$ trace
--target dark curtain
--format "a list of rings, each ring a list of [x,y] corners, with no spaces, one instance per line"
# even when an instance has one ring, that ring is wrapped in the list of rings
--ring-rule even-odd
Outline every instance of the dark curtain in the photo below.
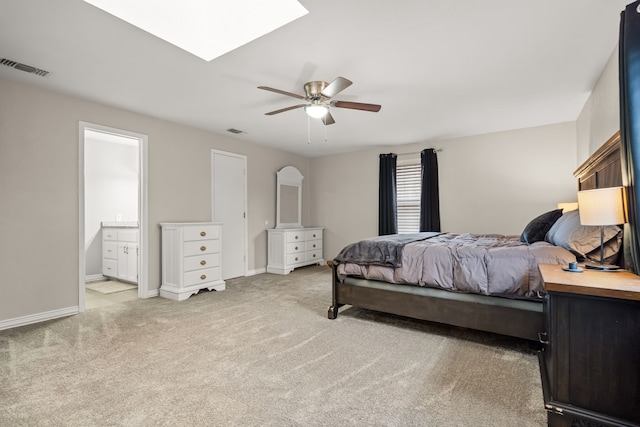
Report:
[[[387,154],[380,154],[379,179],[379,235],[397,234],[398,229],[397,222],[397,208],[396,185],[396,173],[397,155],[393,153]]]
[[[625,8],[621,15],[619,49],[620,122],[621,134],[621,151],[623,184],[627,189],[628,222],[625,226],[624,245],[624,260],[626,268],[637,274],[640,272],[640,217],[637,203],[640,199],[640,187],[635,182],[636,177],[640,177],[640,9],[640,1],[636,1]]]
[[[438,169],[437,157],[435,149],[426,149],[421,152],[421,193],[420,216],[420,232],[437,232],[441,231],[440,221],[439,198]]]

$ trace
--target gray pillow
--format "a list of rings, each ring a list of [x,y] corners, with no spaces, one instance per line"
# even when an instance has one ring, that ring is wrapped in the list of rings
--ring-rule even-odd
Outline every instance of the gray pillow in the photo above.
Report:
[[[556,246],[562,247],[572,252],[583,259],[589,254],[594,257],[599,254],[599,250],[601,242],[599,226],[584,226],[580,224],[579,210],[575,210],[566,213],[560,217],[550,229],[546,236],[546,241]],[[621,245],[621,238],[622,229],[618,226],[612,225],[610,226],[604,226],[604,240],[608,252],[614,251],[616,254],[619,250]],[[596,253],[590,254],[597,249]]]
[[[540,241],[544,241],[547,233],[556,221],[563,215],[563,209],[556,209],[540,215],[529,222],[523,231],[520,237],[520,242],[531,244]]]

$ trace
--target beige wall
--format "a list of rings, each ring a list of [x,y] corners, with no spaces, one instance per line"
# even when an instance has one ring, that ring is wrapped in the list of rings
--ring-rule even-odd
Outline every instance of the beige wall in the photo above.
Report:
[[[378,154],[383,153],[415,153],[425,148],[442,148],[438,155],[442,230],[453,232],[519,234],[529,221],[539,214],[555,208],[558,202],[576,200],[576,186],[574,177],[576,144],[575,122],[559,124],[427,143],[380,148],[361,152],[312,159],[312,192],[314,203],[311,220],[316,224],[325,226],[325,258],[331,259],[348,243],[363,238],[377,235],[378,171]]]
[[[618,67],[618,49],[616,48],[612,53],[604,69],[586,103],[576,122],[577,132],[577,162],[579,166],[616,132],[620,129],[620,117]]]
[[[249,270],[261,269],[266,266],[266,228],[273,227],[275,220],[276,171],[286,165],[295,165],[307,177],[310,167],[308,159],[228,137],[183,126],[0,78],[0,197],[2,209],[0,216],[0,321],[78,306],[79,242],[78,211],[78,134],[79,120],[148,135],[149,265],[149,289],[158,289],[161,280],[159,223],[165,221],[207,221],[211,219],[210,153],[212,148],[246,155],[248,166],[248,212]],[[309,200],[309,181],[305,178],[302,201]],[[309,221],[309,208],[305,206],[302,223]]]

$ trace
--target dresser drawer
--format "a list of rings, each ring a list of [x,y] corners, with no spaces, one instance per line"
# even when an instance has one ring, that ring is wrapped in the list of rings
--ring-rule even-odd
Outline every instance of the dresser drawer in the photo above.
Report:
[[[215,281],[220,279],[220,268],[218,267],[201,270],[193,271],[189,272],[185,272],[184,277],[185,286],[190,286],[199,284],[209,282]]]
[[[117,235],[118,241],[129,242],[138,242],[138,230],[118,230]]]
[[[305,261],[311,261],[318,260],[322,259],[322,253],[323,252],[320,250],[315,251],[305,252]]]
[[[305,261],[305,255],[304,253],[300,253],[298,254],[290,254],[286,255],[286,264],[289,265],[297,264]]]
[[[306,241],[317,240],[322,240],[322,231],[320,230],[313,230],[309,231],[305,231],[305,239]]]
[[[102,263],[102,274],[105,276],[113,277],[117,277],[118,272],[117,265],[118,265],[117,260],[105,259],[104,259]]]
[[[301,231],[291,232],[287,232],[286,235],[286,241],[287,243],[300,242],[305,240],[305,234],[304,230],[299,230]]]
[[[184,258],[184,271],[190,271],[203,269],[220,266],[220,256],[219,252],[214,254],[210,254],[193,256],[189,256]]]
[[[321,250],[322,248],[322,241],[320,240],[311,240],[313,241],[309,241],[305,242],[305,251],[314,251]]]
[[[220,240],[202,240],[200,241],[190,241],[184,243],[184,255],[187,256],[202,254],[216,253],[220,251]]]
[[[103,228],[102,232],[102,236],[103,240],[116,241],[118,238],[118,233],[116,229]]]
[[[196,227],[189,227],[184,229],[184,241],[196,241],[216,239],[220,239],[220,227],[216,226],[203,226]]]
[[[295,243],[287,243],[286,246],[286,253],[289,254],[299,253],[304,251],[305,249],[305,242],[297,242]]]
[[[102,250],[102,254],[103,258],[110,259],[116,259],[117,261],[117,242],[115,241],[107,241],[103,242]]]

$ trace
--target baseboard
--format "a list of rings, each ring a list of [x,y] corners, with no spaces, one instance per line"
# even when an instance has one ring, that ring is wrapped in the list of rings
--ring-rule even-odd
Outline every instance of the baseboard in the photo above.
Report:
[[[260,274],[266,273],[266,267],[262,268],[256,269],[253,270],[249,270],[246,274],[246,277],[255,275]]]
[[[97,281],[102,281],[107,279],[106,277],[101,274],[97,274],[95,275],[89,275],[85,277],[85,283]]]
[[[79,310],[78,306],[71,307],[34,314],[0,321],[0,330],[9,329],[55,319],[58,318],[79,314]]]
[[[142,298],[146,299],[147,298],[157,297],[160,295],[160,291],[159,289],[156,289],[152,290],[147,290],[142,296]]]

